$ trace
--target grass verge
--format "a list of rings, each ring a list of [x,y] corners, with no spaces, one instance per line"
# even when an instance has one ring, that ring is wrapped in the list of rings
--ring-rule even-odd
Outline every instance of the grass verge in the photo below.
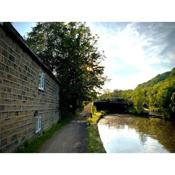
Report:
[[[93,104],[92,103],[91,109],[92,117],[89,117],[87,120],[90,125],[88,127],[88,152],[91,153],[105,153],[105,149],[104,148],[101,140],[99,135],[98,128],[97,124],[99,120],[102,116],[103,115],[106,113],[103,111],[98,112]]]
[[[92,125],[88,126],[88,152],[91,153],[105,153],[105,150],[101,141],[99,134],[98,129],[96,124],[90,124]]]
[[[42,135],[35,138],[33,138],[29,140],[25,141],[23,145],[19,147],[16,151],[18,153],[35,153],[39,152],[39,151],[41,147],[47,140],[53,136],[55,132],[59,130],[63,127],[69,122],[72,120],[72,117],[66,117],[64,118],[63,116],[63,120],[62,118],[58,123],[53,125],[49,130],[45,131]]]
[[[90,117],[87,119],[90,124],[97,124],[99,120],[102,116],[103,115],[105,114],[105,111],[97,111],[96,107],[93,105],[93,102],[91,108],[92,117]]]

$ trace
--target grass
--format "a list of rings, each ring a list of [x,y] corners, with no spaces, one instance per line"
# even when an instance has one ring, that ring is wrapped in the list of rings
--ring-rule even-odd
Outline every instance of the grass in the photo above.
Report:
[[[96,110],[95,105],[94,107],[92,103],[91,109],[92,117],[89,117],[87,120],[90,125],[88,127],[88,152],[91,153],[105,153],[105,150],[101,141],[98,130],[97,124],[99,120],[105,113],[104,111],[100,111],[100,112]]]
[[[94,105],[92,103],[91,109],[92,117],[90,117],[88,118],[88,122],[91,124],[97,124],[99,120],[102,116],[103,115],[105,114],[105,111],[97,111]]]
[[[102,113],[100,112],[95,112],[97,113],[93,114],[91,118],[88,118],[88,122],[91,124],[97,124],[102,115]]]
[[[105,150],[101,141],[98,131],[98,129],[96,124],[90,124],[92,125],[88,126],[88,152],[91,153],[105,153]]]
[[[45,131],[42,135],[35,138],[33,138],[24,142],[24,144],[17,149],[16,152],[19,153],[35,153],[39,152],[40,149],[43,144],[50,138],[54,135],[54,133],[62,128],[69,122],[72,120],[72,117],[63,117],[63,119],[56,124],[52,126],[49,130]]]

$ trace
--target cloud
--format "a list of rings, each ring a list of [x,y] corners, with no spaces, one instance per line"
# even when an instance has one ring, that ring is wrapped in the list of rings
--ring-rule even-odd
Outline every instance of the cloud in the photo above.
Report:
[[[147,52],[151,53],[151,49],[154,48],[156,49],[156,53],[160,60],[160,63],[164,63],[165,62],[170,64],[167,66],[174,66],[175,59],[174,55],[175,49],[175,23],[169,23],[166,22],[162,23],[137,23],[138,28],[143,29],[138,31],[143,34],[144,34],[148,37],[151,38],[151,42],[149,47],[147,48]]]
[[[168,71],[173,67],[175,67],[175,23],[151,22],[148,23],[144,22],[138,23],[116,22],[100,22],[90,23],[88,22],[87,24],[90,28],[93,34],[98,34],[100,38],[98,44],[99,50],[104,50],[106,58],[102,63],[105,68],[105,73],[111,81],[104,84],[104,89],[131,89],[135,88],[138,84],[142,83],[152,78],[158,74],[163,72]],[[20,32],[23,37],[26,33],[31,31],[32,27],[36,26],[36,23],[13,23],[16,29]]]
[[[106,60],[102,63],[105,67],[105,74],[112,80],[106,83],[104,87],[105,88],[113,90],[114,89],[124,89],[135,88],[139,84],[144,82],[152,78],[158,74],[167,71],[173,67],[175,63],[175,23],[112,23],[90,23],[86,24],[91,28],[92,33],[100,35],[99,41],[98,45],[100,50],[104,50],[106,56]]]

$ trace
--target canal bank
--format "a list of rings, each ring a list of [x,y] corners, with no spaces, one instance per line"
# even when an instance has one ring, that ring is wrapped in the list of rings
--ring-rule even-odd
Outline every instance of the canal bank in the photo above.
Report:
[[[96,108],[93,105],[93,103],[89,103],[91,104],[88,104],[85,108],[90,115],[88,115],[87,120],[88,126],[87,130],[88,128],[88,152],[91,153],[106,153],[105,149],[104,148],[103,144],[100,137],[97,124],[98,124],[98,122],[102,116],[103,114],[103,112],[97,112]]]
[[[105,149],[104,148],[103,144],[100,137],[97,124],[92,124],[88,126],[88,152],[91,153],[106,153]]]

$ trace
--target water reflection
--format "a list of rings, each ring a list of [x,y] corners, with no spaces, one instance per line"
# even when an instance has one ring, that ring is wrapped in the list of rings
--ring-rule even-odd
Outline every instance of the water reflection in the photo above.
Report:
[[[135,152],[133,153],[142,152],[146,152],[151,153],[156,152],[160,153],[167,152],[175,152],[175,123],[170,122],[168,121],[164,121],[160,119],[150,119],[138,117],[134,117],[129,115],[113,115],[111,116],[107,116],[103,119],[101,119],[98,125],[98,127],[101,139],[104,145],[106,151],[110,153],[126,153]]]

